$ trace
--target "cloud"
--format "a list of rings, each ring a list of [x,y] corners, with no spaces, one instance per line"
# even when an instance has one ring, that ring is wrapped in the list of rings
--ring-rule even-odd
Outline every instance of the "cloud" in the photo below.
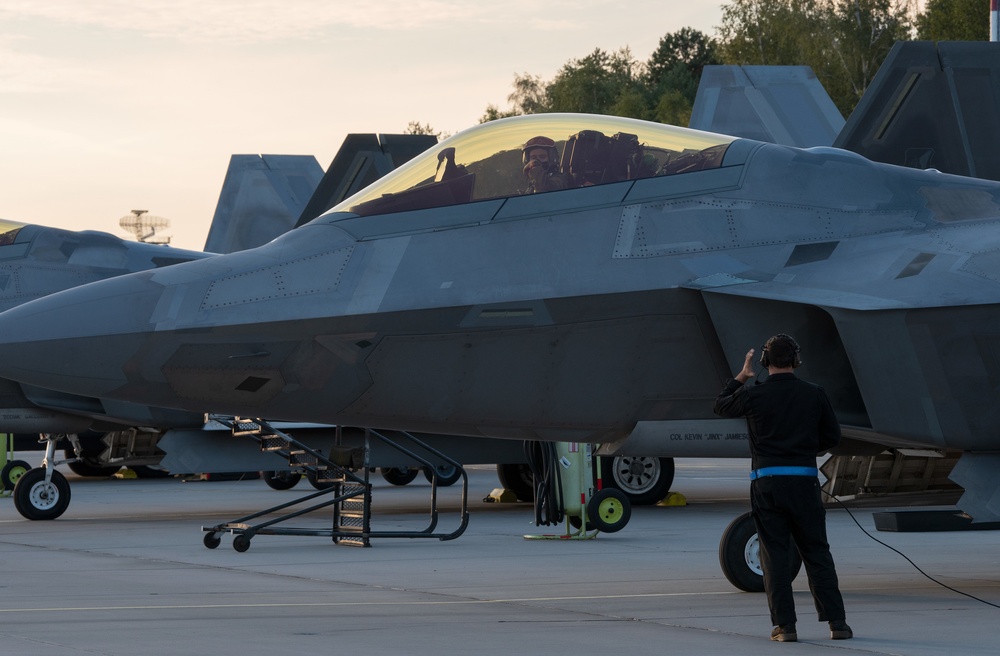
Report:
[[[544,16],[538,16],[537,2],[526,0],[510,0],[502,5],[464,0],[373,0],[349,3],[318,0],[153,0],[138,3],[128,0],[8,0],[0,8],[0,23],[18,19],[55,21],[66,24],[140,33],[147,36],[193,42],[254,43],[292,39],[314,38],[338,29],[360,29],[390,32],[429,29],[439,25],[480,24],[519,25],[529,30],[546,31],[571,29],[575,22],[569,17],[584,10],[581,5],[603,5],[607,2],[568,2],[553,0],[546,4]]]

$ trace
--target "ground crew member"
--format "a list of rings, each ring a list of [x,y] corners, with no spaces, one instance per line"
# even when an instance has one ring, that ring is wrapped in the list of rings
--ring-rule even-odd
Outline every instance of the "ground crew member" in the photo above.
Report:
[[[779,334],[769,338],[762,348],[760,363],[769,372],[767,379],[752,386],[743,385],[755,374],[752,361],[754,349],[747,352],[743,368],[726,386],[716,399],[715,413],[727,418],[746,417],[752,458],[751,487],[752,515],[758,534],[765,589],[773,626],[771,640],[790,642],[797,641],[796,617],[792,592],[791,549],[797,546],[807,573],[819,620],[829,622],[832,640],[853,638],[853,633],[845,620],[845,609],[827,536],[816,462],[816,455],[837,445],[840,439],[840,428],[827,395],[821,387],[799,379],[792,371],[801,364],[798,344],[789,335]]]

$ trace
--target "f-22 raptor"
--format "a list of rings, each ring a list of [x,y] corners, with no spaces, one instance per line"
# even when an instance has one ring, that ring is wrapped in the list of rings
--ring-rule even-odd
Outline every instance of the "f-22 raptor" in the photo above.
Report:
[[[131,403],[242,416],[499,438],[607,443],[638,436],[670,455],[675,426],[712,419],[713,399],[747,352],[776,331],[793,334],[807,355],[800,372],[827,389],[846,434],[844,452],[869,444],[960,450],[978,521],[998,515],[1000,394],[1000,183],[878,163],[828,146],[802,149],[620,118],[554,114],[511,118],[484,124],[454,136],[312,221],[258,248],[101,281],[32,301],[0,315],[0,376],[105,403]],[[528,194],[522,169],[530,160],[522,145],[549,137],[562,190]]]

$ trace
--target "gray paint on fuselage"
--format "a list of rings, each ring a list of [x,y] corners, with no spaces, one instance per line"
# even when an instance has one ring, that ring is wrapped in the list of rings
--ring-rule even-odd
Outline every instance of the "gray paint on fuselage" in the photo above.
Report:
[[[115,316],[114,340],[98,320],[65,330],[50,327],[65,311],[63,299],[44,299],[12,313],[3,367],[39,385],[79,386],[58,369],[43,371],[31,357],[114,348],[117,363],[95,369],[87,383],[94,395],[136,402],[153,397],[170,406],[258,416],[489,436],[597,441],[619,439],[640,422],[710,419],[712,400],[747,350],[781,329],[794,333],[807,347],[807,364],[801,372],[829,388],[839,413],[863,431],[941,447],[996,442],[992,433],[994,386],[959,403],[942,399],[932,373],[913,362],[924,345],[940,351],[930,362],[947,363],[949,349],[979,339],[980,354],[992,352],[996,280],[988,265],[998,246],[991,207],[1000,205],[1000,186],[994,183],[876,164],[850,153],[821,148],[806,150],[736,141],[719,169],[562,192],[360,218],[348,213],[329,214],[258,249],[107,282],[74,294],[101,316]],[[303,260],[349,248],[335,285],[281,292],[278,285],[254,296],[262,272],[277,277]],[[899,335],[899,317],[943,320],[957,307],[981,333],[956,331],[924,340],[920,322],[910,334]],[[171,306],[170,323],[150,333],[150,313],[114,314],[125,296],[144,298]],[[869,366],[875,347],[861,331],[867,320],[906,362],[884,361],[892,386]],[[990,367],[967,378],[949,373],[949,391],[963,392],[989,380]],[[152,298],[176,284],[186,288],[182,299]],[[912,275],[900,276],[919,254],[923,263]],[[976,211],[959,221],[963,205]],[[38,328],[18,327],[28,317]]]

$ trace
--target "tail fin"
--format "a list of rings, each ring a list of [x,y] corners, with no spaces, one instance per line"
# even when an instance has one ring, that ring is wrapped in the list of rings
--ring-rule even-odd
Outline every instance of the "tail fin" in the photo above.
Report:
[[[843,118],[810,67],[804,66],[706,66],[703,71],[688,127],[746,138],[800,147],[830,146],[845,123]]]
[[[300,214],[296,226],[303,225],[437,143],[437,137],[432,135],[386,134],[348,134],[314,194]]]
[[[933,168],[944,172],[1000,181],[1000,42],[944,42],[912,41],[895,44],[834,143],[836,147],[854,151],[872,160],[917,168]]]
[[[314,156],[286,155],[232,155],[205,246],[205,252],[228,253],[252,248],[264,244],[292,228],[322,178],[323,172]]]

